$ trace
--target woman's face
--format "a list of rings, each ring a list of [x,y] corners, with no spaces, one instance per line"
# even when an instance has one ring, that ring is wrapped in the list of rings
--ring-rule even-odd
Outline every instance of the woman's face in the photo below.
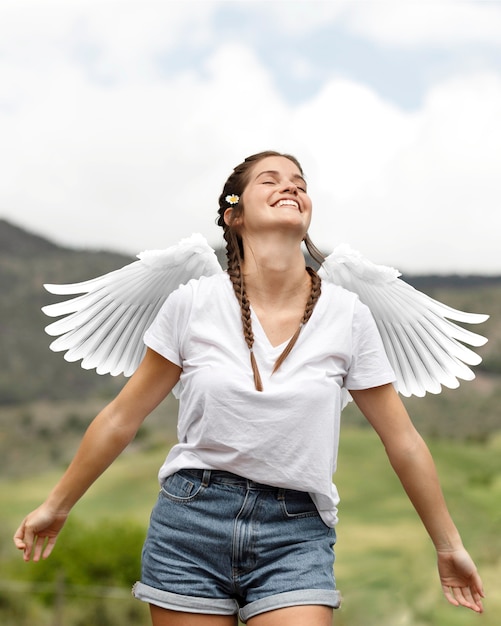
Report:
[[[311,219],[312,204],[307,192],[306,182],[296,164],[288,158],[279,156],[269,156],[257,162],[249,172],[249,180],[241,197],[240,201],[243,206],[243,214],[235,220],[234,224],[242,236],[273,230],[295,233],[302,240],[308,229]],[[232,210],[229,209],[228,219]]]

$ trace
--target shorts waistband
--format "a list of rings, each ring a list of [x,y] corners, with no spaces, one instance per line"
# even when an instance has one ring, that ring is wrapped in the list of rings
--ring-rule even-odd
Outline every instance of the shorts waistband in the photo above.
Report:
[[[188,468],[188,469],[179,470],[195,476],[202,481],[202,485],[207,486],[211,483],[225,484],[236,487],[240,487],[246,489],[274,492],[278,494],[282,494],[287,491],[293,491],[254,481],[227,471],[206,469],[196,469]]]

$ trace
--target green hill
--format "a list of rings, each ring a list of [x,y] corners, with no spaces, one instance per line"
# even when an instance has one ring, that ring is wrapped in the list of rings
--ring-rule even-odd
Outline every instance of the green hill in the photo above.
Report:
[[[41,307],[57,299],[43,289],[43,283],[65,283],[78,281],[113,270],[134,259],[102,251],[73,250],[61,247],[33,234],[29,233],[6,221],[0,219],[0,288],[2,295],[0,302],[0,405],[10,405],[42,399],[81,398],[91,393],[98,394],[111,392],[118,387],[118,382],[110,377],[98,377],[95,373],[82,370],[78,364],[67,364],[61,354],[53,354],[48,348],[51,339],[43,330],[50,320],[40,311]]]

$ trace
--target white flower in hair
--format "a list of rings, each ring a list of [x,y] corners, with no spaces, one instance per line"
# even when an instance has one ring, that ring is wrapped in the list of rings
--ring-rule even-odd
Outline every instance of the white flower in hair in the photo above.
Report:
[[[227,203],[231,205],[235,205],[238,204],[239,200],[239,196],[235,194],[229,194],[231,195],[227,195],[225,199]]]

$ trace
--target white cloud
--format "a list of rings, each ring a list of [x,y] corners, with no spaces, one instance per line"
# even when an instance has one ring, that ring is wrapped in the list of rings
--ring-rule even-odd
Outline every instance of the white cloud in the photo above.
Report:
[[[32,70],[36,68],[45,75],[50,75],[52,66],[64,57],[83,72],[91,72],[94,78],[111,81],[133,79],[143,81],[155,76],[161,55],[183,42],[200,45],[211,37],[210,18],[217,6],[217,2],[166,2],[158,0],[147,0],[128,2],[120,0],[71,0],[64,2],[45,0],[22,0],[18,2],[8,1],[0,10],[0,49],[3,59],[17,67],[28,65]]]
[[[346,8],[350,6],[353,0],[301,0],[297,1],[283,0],[273,0],[240,2],[233,0],[246,10],[262,13],[262,20],[280,24],[281,31],[291,36],[300,36],[310,32],[314,32],[317,28],[322,27],[329,23],[333,23],[342,16]]]
[[[365,39],[385,45],[403,48],[432,46],[440,48],[467,43],[479,43],[497,47],[501,46],[501,4],[496,0],[303,0],[295,2],[280,0],[236,2],[244,10],[261,13],[264,23],[273,22],[279,24],[281,33],[285,33],[290,37],[300,37],[313,33],[318,29],[335,25]]]
[[[143,82],[156,78],[159,72],[161,56],[182,43],[193,45],[201,45],[210,39],[210,17],[214,9],[214,3],[166,2],[147,1],[122,4],[103,2],[98,10],[81,15],[75,21],[72,34],[74,50],[84,56],[87,63],[94,57],[94,69],[100,78],[114,80],[134,80]]]
[[[336,79],[327,84],[315,98],[298,109],[294,117],[294,126],[301,129],[309,141],[322,155],[318,168],[319,175],[329,184],[335,198],[342,201],[358,194],[365,185],[378,180],[390,160],[412,140],[413,128],[412,120],[414,116],[403,112],[381,98],[371,89],[358,83],[344,79]]]
[[[428,46],[443,48],[452,45],[471,43],[486,44],[497,47],[501,46],[501,5],[497,2],[470,0],[382,0],[382,1],[351,3],[344,16],[345,25],[355,33],[373,40],[381,44],[401,47]]]

